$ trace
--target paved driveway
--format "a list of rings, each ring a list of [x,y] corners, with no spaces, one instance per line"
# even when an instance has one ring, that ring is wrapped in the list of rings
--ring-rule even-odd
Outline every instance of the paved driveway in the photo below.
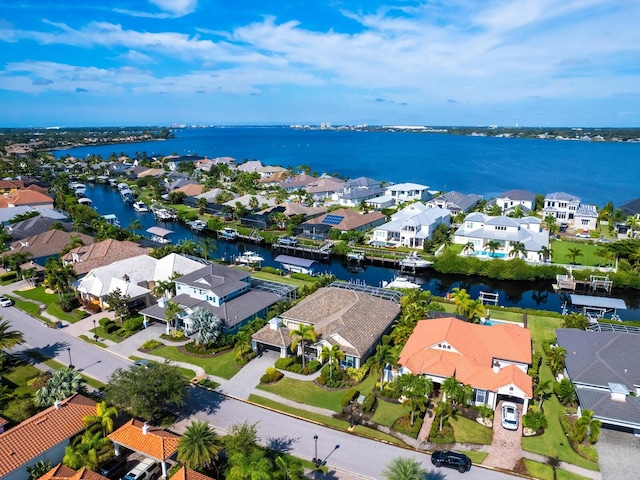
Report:
[[[606,428],[602,428],[596,446],[599,457],[599,463],[602,474],[602,478],[608,480],[630,480],[634,478],[638,478],[640,470],[640,457],[639,452],[640,442],[640,438],[636,437],[631,433]]]
[[[267,368],[273,367],[275,362],[279,357],[278,352],[268,350],[263,352],[257,357],[252,360],[235,375],[229,380],[225,381],[219,389],[224,394],[241,399],[248,399],[250,394],[254,391],[255,387],[260,383],[260,377],[265,373]]]
[[[502,414],[502,401],[500,401],[495,409],[493,428],[493,440],[491,445],[489,454],[483,463],[485,465],[509,470],[513,470],[516,464],[523,456],[521,443],[522,435],[522,421],[521,423],[522,408],[522,404],[516,404],[518,408],[518,430],[507,430],[501,426]]]

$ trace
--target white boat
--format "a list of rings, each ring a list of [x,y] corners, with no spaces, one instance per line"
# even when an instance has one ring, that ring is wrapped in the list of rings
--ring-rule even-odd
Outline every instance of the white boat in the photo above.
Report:
[[[353,262],[360,262],[364,260],[365,259],[365,255],[363,253],[359,252],[351,251],[353,252],[348,252],[346,255],[347,260]]]
[[[227,227],[224,228],[218,231],[218,237],[229,241],[236,240],[238,235],[238,234],[237,230]]]
[[[137,201],[133,203],[133,207],[135,211],[140,212],[148,212],[149,210],[148,206],[143,202],[141,201]]]
[[[153,205],[150,209],[158,220],[167,222],[168,221],[177,221],[177,215],[175,211],[171,209],[163,207],[160,205]]]
[[[421,288],[419,284],[412,282],[405,277],[397,276],[393,281],[389,282],[383,282],[382,285],[384,288],[401,289],[417,289]]]
[[[151,236],[151,240],[158,243],[163,244],[168,244],[173,241],[167,237],[174,232],[170,230],[157,226],[153,226],[146,230]]]
[[[263,257],[252,251],[246,251],[241,255],[236,258],[236,262],[240,264],[252,265],[255,264],[260,264],[264,259]]]
[[[102,217],[108,224],[113,226],[120,227],[120,223],[116,215],[114,214],[105,214],[107,215],[102,215]]]
[[[207,228],[207,224],[208,223],[203,220],[198,219],[192,221],[188,223],[189,227],[193,230],[200,232],[206,229]]]
[[[429,267],[433,265],[433,262],[424,259],[418,255],[416,251],[412,251],[408,256],[398,262],[402,268],[410,268],[412,269]]]

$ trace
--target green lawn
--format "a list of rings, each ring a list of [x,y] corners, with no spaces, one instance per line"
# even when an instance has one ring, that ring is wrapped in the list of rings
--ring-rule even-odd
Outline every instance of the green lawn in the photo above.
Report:
[[[342,430],[347,430],[349,426],[348,422],[346,421],[326,416],[300,409],[293,408],[251,393],[249,397],[249,401],[272,409],[293,415],[336,428]],[[362,436],[381,440],[398,445],[406,445],[402,441],[390,435],[360,425],[355,427],[354,432]]]
[[[313,282],[309,282],[304,280],[280,276],[266,272],[258,271],[252,272],[252,278],[255,278],[270,281],[288,284],[300,288],[304,286],[309,286],[313,284]]]
[[[342,409],[340,401],[347,390],[328,391],[320,387],[313,382],[296,380],[286,377],[276,383],[271,385],[258,385],[258,389],[270,392],[296,402],[319,407],[334,411],[340,413]]]
[[[463,453],[469,457],[473,464],[480,464],[485,460],[488,455],[489,454],[485,452],[467,451],[462,451],[462,450],[459,452]]]
[[[554,469],[552,466],[538,462],[526,459],[523,460],[523,461],[531,477],[538,479],[545,480],[554,480]]]
[[[377,406],[373,416],[371,420],[381,425],[391,427],[397,419],[406,414],[407,410],[402,405],[388,402],[378,399]]]
[[[200,357],[184,355],[174,346],[164,346],[153,350],[150,354],[171,360],[184,362],[199,366],[203,368],[207,374],[218,376],[227,379],[231,378],[240,370],[235,364],[235,353],[233,350],[213,357]]]
[[[600,246],[587,243],[557,240],[551,242],[550,247],[553,253],[552,259],[552,263],[567,264],[571,261],[568,255],[569,249],[573,248],[577,248],[581,251],[583,255],[576,258],[576,263],[582,265],[595,266],[599,264],[603,264],[605,260],[594,253],[600,248]]]
[[[556,480],[590,480],[586,477],[564,470],[560,469],[556,469]]]
[[[8,298],[12,299],[15,303],[15,307],[33,317],[41,320],[49,324],[54,324],[51,321],[41,316],[39,306],[31,302],[22,299],[16,296],[6,295]]]
[[[14,293],[26,299],[38,301],[47,305],[47,312],[57,318],[70,323],[74,323],[89,315],[84,311],[76,309],[71,312],[64,312],[57,303],[57,294],[53,293],[46,293],[44,287],[40,286],[32,289],[15,291]]]
[[[490,445],[492,441],[492,429],[482,425],[470,419],[459,416],[456,418],[450,418],[449,422],[453,428],[456,442],[461,443],[465,443],[485,445]]]

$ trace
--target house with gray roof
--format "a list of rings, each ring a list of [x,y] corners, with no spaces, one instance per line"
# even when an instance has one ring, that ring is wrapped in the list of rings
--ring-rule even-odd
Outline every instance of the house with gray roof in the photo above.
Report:
[[[359,291],[329,286],[320,289],[302,300],[296,305],[276,318],[252,336],[253,349],[260,350],[266,349],[278,351],[283,358],[291,354],[291,331],[296,330],[300,324],[313,325],[317,338],[314,344],[305,346],[305,358],[319,358],[323,347],[337,345],[346,354],[341,364],[345,367],[354,367],[359,368],[374,351],[382,336],[387,332],[400,313],[400,306],[397,302]],[[302,353],[302,346],[298,344],[298,354]]]
[[[471,255],[481,258],[510,258],[511,251],[516,243],[522,243],[527,251],[523,255],[523,259],[532,262],[541,262],[545,260],[539,252],[544,247],[549,248],[549,232],[541,229],[541,219],[534,217],[515,218],[504,216],[490,216],[483,213],[475,212],[468,215],[461,226],[456,230],[453,243],[474,246],[463,251],[467,255]],[[488,247],[493,240],[500,246],[492,252]]]
[[[535,209],[535,194],[527,190],[515,189],[498,195],[494,200],[489,202],[491,204],[496,204],[501,208],[504,215],[511,213],[518,205],[526,215],[530,214]]]
[[[461,213],[467,213],[482,200],[482,196],[475,194],[465,194],[455,191],[450,191],[436,197],[426,202],[426,206],[431,208],[436,207],[449,210],[453,216]]]
[[[565,367],[565,375],[575,384],[581,410],[585,408],[594,412],[594,417],[607,424],[636,430],[640,428],[640,351],[638,347],[640,337],[638,333],[607,331],[584,331],[576,329],[556,329],[557,344],[566,350]]]
[[[595,230],[597,227],[598,216],[597,207],[594,205],[588,205],[580,204],[578,208],[575,213],[574,220],[574,226],[576,230],[588,231]]]
[[[392,215],[390,221],[375,228],[372,237],[372,241],[378,241],[411,248],[422,248],[425,241],[429,240],[440,224],[443,224],[449,227],[451,223],[451,213],[448,209],[444,209],[436,206],[430,207],[421,202],[416,202],[406,206],[406,207]]]
[[[40,215],[24,220],[10,224],[5,229],[6,231],[13,240],[20,240],[49,231],[56,224],[61,224],[64,230],[69,231],[73,228],[72,222],[68,222],[66,218],[62,221]]]
[[[271,282],[253,282],[250,272],[217,264],[209,264],[174,280],[176,295],[170,299],[179,305],[181,310],[179,317],[183,327],[188,331],[191,327],[190,314],[198,307],[203,308],[221,319],[225,333],[233,333],[256,317],[265,318],[271,306],[284,298],[291,291],[285,288],[279,288]],[[166,299],[160,298],[157,304],[145,309],[140,312],[146,319],[165,321],[167,304]]]
[[[382,195],[385,190],[380,181],[375,180],[367,177],[358,177],[346,182],[342,190],[332,195],[332,201],[336,202],[341,205],[347,207],[357,207],[363,202]]]
[[[543,216],[551,215],[559,221],[573,224],[574,220],[575,214],[580,204],[581,199],[579,197],[563,192],[554,192],[546,195],[544,201]]]
[[[638,198],[621,205],[620,208],[624,215],[640,217],[640,198]]]

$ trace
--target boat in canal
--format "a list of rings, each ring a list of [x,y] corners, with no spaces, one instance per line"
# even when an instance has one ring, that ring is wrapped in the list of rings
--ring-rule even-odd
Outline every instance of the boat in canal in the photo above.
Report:
[[[164,222],[173,221],[177,221],[177,215],[175,210],[165,207],[161,205],[155,205],[155,204],[151,206],[151,210],[156,218],[157,219]]]
[[[383,288],[398,289],[417,289],[421,288],[420,284],[410,281],[407,277],[399,276],[390,282],[383,281],[382,284]]]
[[[254,265],[259,264],[264,261],[264,258],[255,252],[253,251],[245,251],[235,259],[236,263],[244,265]]]
[[[414,250],[409,253],[405,258],[400,260],[399,264],[401,268],[410,269],[417,269],[426,268],[432,266],[433,262],[424,259]]]
[[[203,220],[198,219],[188,222],[187,223],[191,230],[193,230],[197,232],[201,232],[205,230],[207,228],[207,224],[208,223]]]
[[[223,239],[229,241],[233,241],[237,240],[238,236],[238,231],[234,229],[229,227],[225,227],[225,228],[218,230],[218,238]]]
[[[133,209],[138,212],[142,213],[145,212],[149,212],[149,208],[148,207],[144,202],[140,201],[137,201],[133,203]]]
[[[175,233],[174,231],[157,226],[153,226],[146,230],[150,235],[151,240],[157,243],[164,244],[170,244],[172,241],[169,235]]]

